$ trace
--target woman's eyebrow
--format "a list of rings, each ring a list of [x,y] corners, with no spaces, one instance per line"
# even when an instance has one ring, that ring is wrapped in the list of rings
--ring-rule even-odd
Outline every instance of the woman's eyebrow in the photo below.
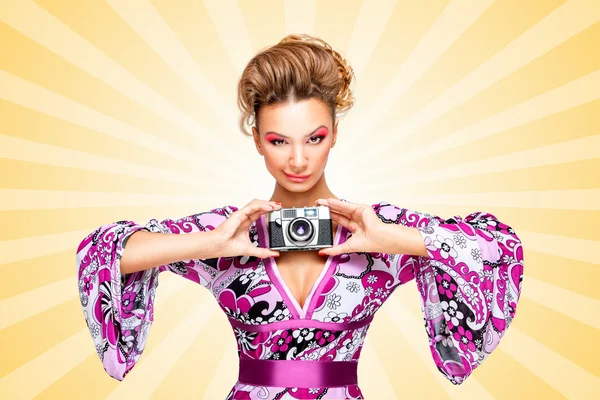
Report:
[[[310,136],[320,129],[324,127],[327,128],[323,125],[321,125],[314,130],[308,134],[303,137],[307,137]],[[268,131],[270,132],[266,132],[265,135],[266,137],[266,135],[271,133],[276,134],[282,137],[289,139],[289,137],[285,135],[278,133],[274,131]]]

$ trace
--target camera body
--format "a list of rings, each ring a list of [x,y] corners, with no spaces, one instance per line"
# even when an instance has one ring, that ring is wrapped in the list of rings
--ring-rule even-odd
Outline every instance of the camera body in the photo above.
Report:
[[[268,214],[268,230],[270,249],[280,251],[299,251],[316,250],[333,246],[333,242],[332,221],[330,215],[330,209],[326,206],[313,206],[315,207],[289,208],[283,208],[279,210],[270,211]]]

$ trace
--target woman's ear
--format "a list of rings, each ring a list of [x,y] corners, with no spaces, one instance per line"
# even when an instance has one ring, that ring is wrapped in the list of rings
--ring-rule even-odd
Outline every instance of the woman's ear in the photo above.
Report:
[[[260,144],[260,136],[257,129],[253,125],[252,129],[253,137],[256,148],[258,152],[261,156],[264,156],[261,145]]]

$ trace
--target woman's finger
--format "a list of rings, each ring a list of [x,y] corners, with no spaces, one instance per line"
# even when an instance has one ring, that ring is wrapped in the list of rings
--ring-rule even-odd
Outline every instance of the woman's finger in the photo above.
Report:
[[[352,221],[343,215],[336,212],[331,212],[330,215],[333,221],[337,222],[345,227],[353,233],[354,233],[354,227]]]
[[[266,248],[257,247],[253,246],[254,248],[250,254],[248,255],[254,256],[260,258],[277,257],[281,254],[277,251]]]
[[[248,219],[249,215],[256,211],[259,208],[264,207],[264,205],[254,204],[249,204],[235,212],[227,219],[234,219],[237,223],[238,226],[242,226]]]
[[[280,206],[280,205],[273,201],[269,201],[254,199],[245,206],[243,207],[239,210],[248,215],[249,214],[253,213],[258,210],[261,206],[268,205],[276,207],[276,206]]]
[[[348,252],[348,248],[347,241],[339,245],[321,249],[319,250],[319,254],[321,255],[334,256],[339,254]],[[348,239],[351,240],[352,238]]]
[[[277,209],[281,207],[279,206],[272,207],[269,205],[265,205],[262,207],[248,215],[248,217],[241,225],[240,223],[240,227],[244,229],[248,229],[261,215],[266,213]]]
[[[247,218],[251,218],[251,215],[255,214],[257,212],[263,211],[267,211],[271,210],[275,208],[275,205],[271,205],[266,203],[254,203],[256,204],[249,205],[241,209],[240,217],[244,219],[244,220]]]
[[[346,213],[345,211],[331,207],[330,205],[326,203],[322,203],[322,205],[328,206],[330,213],[330,214],[337,213],[338,215],[342,215],[346,217],[346,218],[350,218],[351,216],[351,214],[350,213]]]
[[[343,214],[352,215],[352,213],[361,207],[361,204],[351,203],[352,202],[338,200],[334,198],[328,198],[327,201],[330,207],[336,210]]]
[[[317,199],[318,204],[327,206],[331,209],[334,210],[340,214],[344,215],[349,218],[350,218],[352,214],[359,206],[358,204],[347,202],[342,201],[332,198],[326,199]]]

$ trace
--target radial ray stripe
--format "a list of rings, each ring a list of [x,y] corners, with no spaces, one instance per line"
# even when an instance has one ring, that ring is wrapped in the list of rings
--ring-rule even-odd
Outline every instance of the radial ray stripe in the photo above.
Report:
[[[110,0],[109,4],[162,58],[194,91],[220,120],[221,123],[231,131],[237,130],[235,123],[236,118],[232,106],[227,104],[219,92],[205,75],[192,57],[150,2],[139,2],[131,3],[120,1]]]
[[[246,64],[253,56],[253,49],[238,2],[233,0],[203,0],[204,6],[208,12],[218,32],[219,36],[231,59],[238,73],[241,74]]]
[[[212,302],[209,307],[215,307],[217,311],[211,313],[211,317],[205,323],[201,332],[163,379],[151,396],[155,398],[169,398],[174,397],[195,399],[204,398],[208,399],[225,397],[224,393],[228,393],[236,381],[238,368],[237,341],[231,333],[231,327],[223,315],[216,302]],[[230,366],[224,374],[219,368],[225,365]],[[219,392],[219,395],[211,396],[209,391]],[[189,382],[195,382],[191,386]]]
[[[172,295],[162,301],[160,285],[157,292],[157,299],[154,316],[159,318],[153,324],[147,340],[145,349],[135,368],[140,367],[146,363],[146,357],[152,354],[156,348],[163,346],[165,338],[170,334],[173,328],[178,326],[190,313],[195,305],[202,303],[208,307],[204,310],[208,314],[215,314],[215,308],[211,308],[210,294],[201,287],[178,276],[174,276],[173,279],[186,281],[187,285],[178,291],[176,295]],[[60,379],[44,390],[43,397],[51,399],[62,393],[67,393],[74,398],[86,398],[89,394],[89,388],[94,387],[96,396],[103,399],[123,383],[109,377],[98,363],[98,357],[94,354],[93,358],[88,358],[85,363],[79,364]],[[163,277],[167,274],[160,277],[161,283]]]
[[[434,152],[420,159],[418,163],[404,164],[402,170],[404,172],[422,172],[436,170],[442,167],[451,167],[465,160],[476,161],[504,155],[515,152],[530,150],[537,147],[551,145],[563,142],[567,140],[581,139],[592,136],[600,132],[600,115],[596,111],[600,106],[600,99],[591,101],[524,124],[507,129],[498,134],[487,137],[483,140],[469,141],[463,144],[448,143],[448,150],[438,153]],[[569,132],[568,137],[564,132]]]
[[[11,159],[65,167],[83,169],[155,180],[164,180],[170,182],[179,182],[194,185],[200,185],[205,183],[204,179],[197,175],[193,176],[189,171],[182,171],[177,173],[150,166],[142,165],[128,161],[115,159],[37,142],[0,134],[0,150],[0,156]],[[222,173],[227,174],[226,170],[217,170],[211,164],[197,167],[206,174]],[[232,177],[229,173],[227,176]]]
[[[89,232],[89,230],[78,230],[80,231],[67,232],[55,234],[29,237],[24,239],[11,240],[0,242],[0,265],[4,264],[55,253],[69,249],[72,249],[73,243],[80,242]]]
[[[394,8],[398,4],[397,0],[374,0],[376,1],[363,2],[356,21],[354,27],[347,51],[349,60],[352,60],[352,67],[358,80],[361,76],[388,21]]]
[[[573,0],[564,4],[487,61],[464,78],[398,127],[392,132],[395,138],[404,137],[422,127],[439,116],[458,106],[488,87],[540,56],[549,51],[596,22],[600,19],[600,9],[594,0]],[[562,29],[554,29],[558,25]]]
[[[195,204],[170,206],[136,206],[125,208],[99,207],[93,210],[79,209],[34,210],[0,213],[0,217],[8,224],[16,227],[12,230],[0,233],[0,240],[7,241],[27,240],[34,237],[42,237],[46,235],[58,234],[71,231],[77,231],[81,228],[88,229],[88,233],[92,233],[102,225],[125,220],[132,221],[140,225],[144,225],[152,219],[160,221],[167,219],[175,220],[206,212],[213,209],[225,207],[224,203],[214,203],[208,206],[201,207]],[[73,248],[77,248],[78,242],[70,244]],[[28,229],[24,225],[34,225]],[[79,239],[83,240],[84,236]]]
[[[256,2],[252,0],[237,0],[243,16],[249,37],[253,47],[253,52],[258,52],[263,49],[274,44],[284,37],[286,33],[285,28],[285,2],[278,0],[264,0],[260,3],[264,7],[256,7]]]
[[[441,56],[486,10],[494,2],[490,0],[456,0],[450,2],[445,8],[399,69],[393,78],[378,97],[371,102],[368,111],[362,114],[362,121],[355,129],[351,130],[349,143],[353,143],[352,138],[361,138],[369,128],[373,121],[377,121],[387,112],[397,99],[401,97]]]
[[[2,20],[79,67],[95,76],[99,79],[109,84],[117,90],[132,98],[199,139],[216,151],[220,145],[212,139],[199,125],[128,71],[101,52],[59,20],[55,18],[40,6],[29,0],[18,1],[18,7],[15,1],[9,0],[1,10],[1,16]]]
[[[398,330],[409,343],[410,348],[414,350],[430,372],[433,378],[443,387],[450,398],[459,399],[465,396],[473,398],[485,398],[492,399],[493,397],[478,381],[476,376],[472,376],[465,384],[460,386],[448,385],[448,380],[440,372],[436,366],[427,343],[427,335],[420,320],[409,313],[401,302],[397,300],[397,296],[392,295],[388,300],[395,300],[384,306],[381,311],[393,322],[393,326]],[[416,287],[402,288],[408,290],[412,289],[416,291]]]
[[[503,340],[503,350],[521,363],[526,366],[547,382],[567,398],[574,399],[592,398],[594,392],[596,393],[600,392],[600,379],[567,359],[561,356],[532,338],[516,329],[512,328],[512,333],[509,333]]]
[[[591,298],[536,279],[532,277],[526,277],[527,290],[523,291],[523,296],[563,314],[567,316],[594,328],[600,330],[600,321],[597,317],[600,313],[600,300]],[[551,296],[547,295],[552,292]]]
[[[357,78],[354,90],[357,101],[352,111],[345,116],[347,135],[347,141],[352,142],[361,138],[353,135],[357,132],[354,128],[364,123],[363,117],[376,110],[369,110],[374,102],[392,80],[400,67],[408,58],[410,54],[451,1],[452,0],[430,0],[425,8],[418,2],[402,0],[396,4],[368,62],[361,76]],[[340,9],[333,6],[324,16],[323,9],[320,5],[318,16],[322,22],[318,26],[326,33],[326,37],[336,37],[336,25],[330,24],[330,20],[340,18]],[[344,9],[345,13],[354,12],[346,18],[353,22],[356,18],[354,9]],[[350,38],[344,37],[343,43],[347,42]]]
[[[393,378],[386,371],[386,365],[378,355],[374,348],[373,340],[367,334],[360,355],[360,360],[358,366],[358,375],[360,378],[360,386],[365,398],[381,398],[385,395],[391,396],[394,392],[392,382]]]
[[[34,289],[0,301],[0,315],[2,315],[2,319],[0,319],[0,331],[5,328],[71,300],[77,296],[77,290],[78,284],[76,276],[74,276]],[[166,285],[161,285],[161,296],[163,291],[176,290],[171,288],[171,284]],[[161,278],[161,283],[172,280],[170,278]],[[176,289],[182,288],[184,281]]]
[[[201,165],[205,162],[194,152],[180,147],[174,144],[156,137],[147,133],[52,92],[19,78],[4,71],[0,70],[0,96],[15,103],[91,129],[132,142],[138,145],[149,148],[157,152],[168,154],[196,165]],[[227,153],[216,151],[212,153],[208,150],[206,154],[219,154],[227,160]],[[223,148],[224,144],[216,148]]]
[[[437,154],[450,151],[464,144],[479,140],[484,140],[489,137],[507,130],[595,100],[600,98],[600,69],[573,81],[521,103],[488,118],[454,132],[445,135],[438,140],[428,141],[421,147],[405,153],[403,157],[397,158],[389,158],[388,162],[374,170],[374,172],[394,168],[421,160],[426,157],[431,157]],[[366,154],[373,156],[380,151],[374,147]],[[391,136],[392,138],[388,145],[398,141],[397,137]]]
[[[106,2],[96,2],[93,7],[70,7],[64,4],[50,0],[35,0],[39,5],[104,54],[122,67],[170,103],[193,125],[195,124],[206,132],[220,129],[218,119],[207,105],[203,98],[198,96],[186,81],[181,78],[157,52]],[[110,31],[103,31],[105,26],[111,26]],[[192,132],[188,132],[188,137],[194,137]]]
[[[597,265],[593,264],[552,255],[532,250],[528,250],[526,256],[528,261],[529,269],[528,276],[563,288],[586,296],[600,301],[600,294],[594,280],[584,279],[589,276],[593,276],[597,270]],[[564,274],[565,266],[569,267],[569,274]]]
[[[349,43],[355,29],[355,22],[360,16],[360,10],[363,5],[362,0],[349,0],[344,2],[344,6],[340,7],[338,2],[326,1],[318,1],[315,16],[315,27],[314,35],[324,39],[343,57],[352,62],[348,57],[348,53]],[[357,85],[353,89],[358,90]],[[331,22],[336,20],[336,24]]]
[[[237,378],[237,372],[239,368],[239,362],[237,352],[237,342],[234,340],[228,340],[228,344],[226,350],[222,352],[217,366],[211,380],[203,394],[203,398],[210,399],[222,398],[223,394],[230,391],[232,386],[232,382],[235,382]],[[170,394],[170,389],[171,385],[165,383],[154,394],[160,398],[163,392],[166,397]],[[196,364],[196,360],[190,360],[189,364],[191,368]],[[198,354],[197,357],[201,356],[205,356],[205,354]],[[177,380],[181,380],[181,376],[177,376]],[[197,387],[195,390],[199,391],[202,389]],[[174,371],[171,376],[175,375]]]
[[[128,375],[128,379],[116,388],[107,398],[112,399],[133,398],[131,397],[149,398],[155,391],[192,345],[198,338],[203,328],[214,329],[212,325],[206,323],[212,320],[217,307],[211,307],[212,312],[208,312],[209,302],[214,302],[213,296],[205,296],[192,310],[186,317],[182,319],[171,329],[169,333],[151,353],[147,354],[143,364],[139,365]],[[217,350],[221,347],[219,343],[211,343]],[[228,335],[226,339],[231,339]]]
[[[375,134],[392,131],[395,125],[398,125],[457,82],[471,71],[507,45],[566,1],[564,0],[530,0],[526,6],[519,0],[495,1],[443,54],[395,103],[388,106],[387,117],[380,121],[376,129],[369,129]],[[379,58],[377,65],[378,75],[369,81],[369,93],[366,97],[364,93],[359,94],[365,103],[374,97],[374,93],[382,91],[382,85],[371,85],[376,80],[388,82],[387,70],[381,66],[388,64]],[[417,21],[403,22],[412,16],[397,17],[404,24],[417,25]],[[437,7],[428,2],[428,7],[423,9],[431,11]],[[385,59],[390,58],[389,52]],[[432,25],[430,21],[426,26]]]
[[[3,122],[3,129],[1,133],[23,140],[28,140],[56,147],[92,154],[110,159],[125,160],[129,162],[182,173],[188,170],[195,165],[165,154],[162,150],[158,152],[114,136],[110,137],[100,132],[32,109],[0,98],[0,118]],[[175,145],[182,136],[170,134],[169,139]],[[185,139],[181,144],[190,145],[189,139]],[[148,133],[161,136],[156,130]]]
[[[600,210],[600,189],[583,189],[581,190],[559,190],[504,192],[444,193],[434,195],[430,194],[406,193],[399,190],[395,192],[393,197],[398,199],[404,204],[410,203],[415,204],[444,204],[448,206],[456,206],[471,205],[484,207],[526,208],[524,209],[537,208],[568,210]]]
[[[577,388],[565,383],[566,379],[557,379],[558,375],[574,376],[581,373],[578,380],[582,387],[592,388],[597,378],[584,369],[575,364],[571,361],[561,356],[552,350],[524,334],[513,324],[505,334],[502,339],[501,349],[497,347],[496,352],[500,351],[505,352],[512,357],[519,363],[538,376],[549,386],[569,398],[580,398],[581,391]],[[394,306],[401,307],[404,301],[406,307],[405,309],[410,311],[414,318],[421,318],[422,314],[418,305],[418,300],[413,296],[410,297],[410,303],[406,303],[407,296],[402,296],[403,300],[392,298],[394,302]],[[526,354],[530,354],[527,349],[520,340],[522,338],[528,338],[527,342],[535,346],[534,357],[522,355]],[[483,362],[490,363],[494,355],[492,354]],[[514,340],[517,335],[519,340]],[[549,364],[553,368],[547,368]],[[518,357],[514,356],[518,353]]]
[[[194,194],[178,194],[157,193],[153,194],[108,192],[102,193],[94,192],[30,190],[8,189],[0,189],[0,211],[34,210],[51,209],[78,208],[117,207],[139,207],[148,206],[185,204],[190,205],[197,205],[199,209],[203,209],[213,204],[218,204],[223,198],[215,194],[200,195]]]
[[[393,388],[392,394],[397,398],[407,397],[438,398],[451,397],[450,388],[452,384],[448,385],[447,381],[436,369],[433,360],[429,361],[425,356],[429,352],[425,342],[415,348],[413,339],[409,338],[406,329],[398,329],[384,306],[378,310],[375,318],[371,324],[368,334],[368,346],[373,346],[375,352],[383,364],[384,371]],[[421,381],[427,379],[430,383],[427,387],[411,385],[412,382]],[[423,339],[422,333],[416,337]],[[410,324],[410,321],[404,321],[405,324]],[[396,362],[401,359],[401,363]]]
[[[292,0],[284,0],[285,26],[286,34],[294,34],[303,33],[311,35],[314,35],[315,25],[316,0],[309,0],[300,2]]]
[[[516,152],[507,155],[494,157],[472,162],[466,162],[455,166],[433,171],[427,171],[420,174],[414,174],[406,177],[396,174],[397,179],[401,179],[404,184],[444,181],[478,175],[490,174],[496,172],[512,171],[548,165],[553,165],[584,160],[597,160],[600,156],[600,134],[592,136],[563,142],[546,146],[541,146],[533,149]],[[385,186],[382,182],[367,186],[371,189],[376,189]]]
[[[102,371],[100,361],[95,353],[95,349],[88,328],[86,327],[14,370],[0,379],[0,398],[13,398],[17,396],[24,398],[31,398],[39,394],[54,382],[70,372],[76,366],[81,363],[88,357],[93,355],[97,359],[96,372]],[[166,293],[160,295],[162,303],[174,295],[181,295],[182,279],[171,279],[164,283],[164,290],[159,291]],[[30,380],[30,376],[36,376],[36,380]],[[160,305],[154,313],[159,313]],[[148,356],[150,351],[143,353]],[[22,384],[28,382],[27,386]],[[163,290],[163,285],[159,286]],[[47,367],[52,364],[52,368]]]

